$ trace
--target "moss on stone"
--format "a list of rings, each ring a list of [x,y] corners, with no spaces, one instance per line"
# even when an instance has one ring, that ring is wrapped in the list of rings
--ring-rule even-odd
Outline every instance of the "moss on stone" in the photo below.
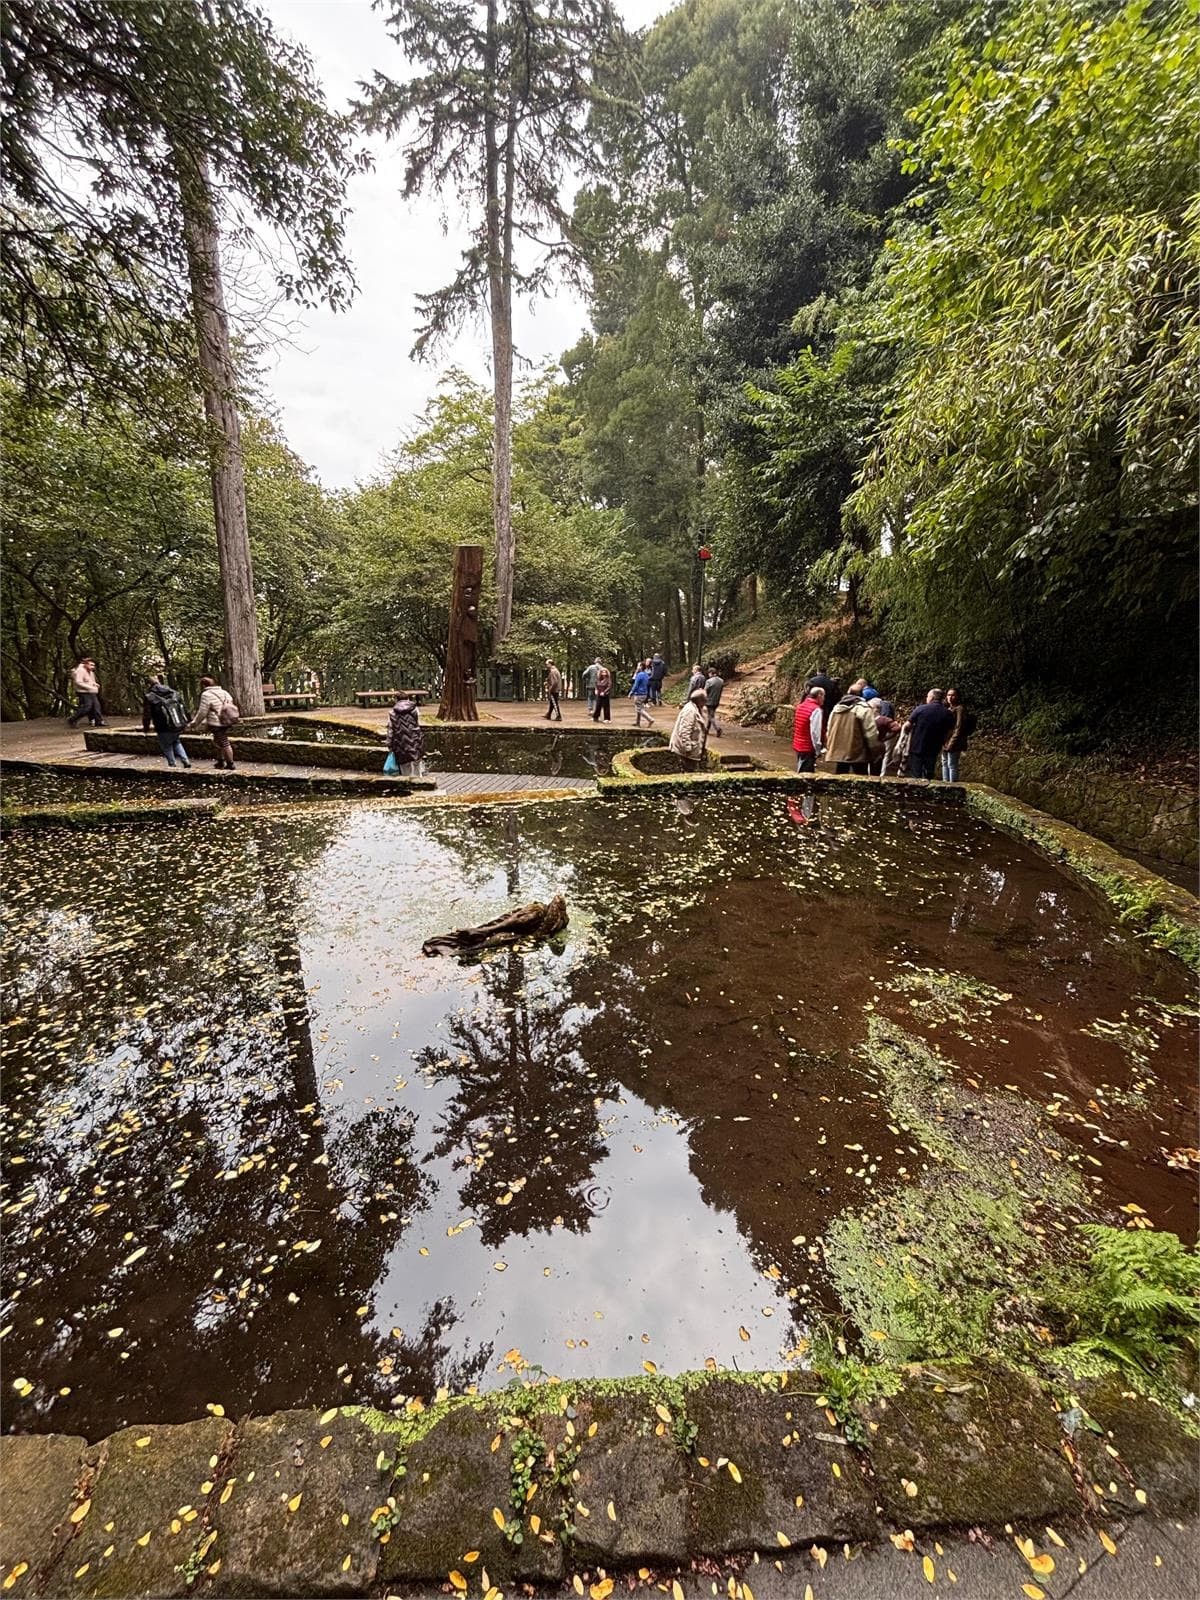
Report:
[[[159,826],[178,825],[210,820],[219,813],[219,801],[207,799],[181,799],[173,801],[132,803],[128,802],[94,803],[36,807],[4,807],[0,812],[0,832],[6,833],[51,828],[82,830],[117,825]]]

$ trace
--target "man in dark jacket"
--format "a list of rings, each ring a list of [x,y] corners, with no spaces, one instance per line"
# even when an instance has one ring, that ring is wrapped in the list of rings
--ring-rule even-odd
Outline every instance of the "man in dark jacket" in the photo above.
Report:
[[[925,703],[917,706],[910,714],[906,724],[911,732],[908,761],[908,776],[931,780],[935,777],[941,750],[953,730],[955,721],[954,714],[944,705],[944,692],[936,687],[928,692]]]
[[[177,763],[186,769],[192,765],[181,740],[181,732],[188,719],[181,696],[158,674],[153,674],[142,703],[143,731],[148,732],[153,727],[159,747],[169,767],[174,768]]]
[[[824,706],[827,717],[843,695],[838,681],[830,677],[824,667],[820,667],[817,671],[808,678],[805,687],[807,692],[817,687],[821,688],[825,691]]]
[[[667,667],[665,660],[661,653],[656,651],[651,658],[650,679],[651,692],[650,699],[652,704],[662,705],[662,686],[666,675]]]

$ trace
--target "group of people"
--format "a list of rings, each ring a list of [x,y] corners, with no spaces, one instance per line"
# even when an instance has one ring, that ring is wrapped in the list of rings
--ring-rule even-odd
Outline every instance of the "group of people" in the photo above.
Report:
[[[154,731],[161,752],[170,768],[179,766],[187,770],[192,764],[182,740],[184,731],[205,730],[213,736],[216,769],[232,772],[235,768],[230,732],[240,719],[240,711],[231,694],[209,675],[199,679],[201,693],[195,712],[189,717],[180,692],[168,684],[160,669],[152,669],[142,704],[143,731]]]
[[[639,660],[632,677],[628,698],[633,699],[635,710],[635,726],[654,725],[646,706],[662,704],[662,687],[667,671],[667,663],[661,653],[656,651],[652,656]],[[582,674],[582,683],[586,696],[587,710],[593,721],[612,722],[611,700],[615,685],[614,671],[598,655]],[[561,701],[564,690],[564,676],[552,659],[546,658],[543,689],[548,708],[543,720],[562,720]]]
[[[804,697],[794,710],[793,743],[798,772],[812,772],[821,757],[837,772],[932,779],[940,775],[944,781],[955,782],[959,779],[960,759],[976,726],[957,689],[930,688],[924,700],[904,717],[897,716],[894,706],[863,678],[856,679],[845,693],[823,668],[809,677]]]

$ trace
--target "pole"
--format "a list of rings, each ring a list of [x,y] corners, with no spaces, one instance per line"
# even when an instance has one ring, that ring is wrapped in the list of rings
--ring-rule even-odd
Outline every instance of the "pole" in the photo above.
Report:
[[[696,662],[702,666],[702,649],[704,625],[704,611],[705,585],[707,562],[699,557],[700,561],[700,576],[699,599],[697,623],[697,631]]]

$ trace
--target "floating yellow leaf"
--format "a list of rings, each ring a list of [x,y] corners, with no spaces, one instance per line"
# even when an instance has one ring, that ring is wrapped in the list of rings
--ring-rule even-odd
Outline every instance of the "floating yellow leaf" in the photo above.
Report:
[[[834,1477],[840,1479],[841,1475],[841,1469],[839,1464],[834,1461],[831,1465],[831,1470]]]
[[[468,1587],[468,1581],[461,1572],[456,1569],[451,1571],[448,1575],[449,1581],[452,1586],[456,1591],[465,1593]]]
[[[501,1592],[495,1585],[491,1585],[484,1596],[484,1600],[504,1600]]]
[[[672,1583],[671,1593],[674,1600],[684,1600],[683,1590],[678,1580],[676,1578]]]
[[[324,1435],[319,1442],[319,1446],[322,1450],[326,1448],[332,1443],[332,1435]]]
[[[341,1570],[344,1572],[348,1572],[352,1564],[352,1554],[347,1554],[343,1560]]]
[[[1147,1496],[1145,1491],[1138,1487],[1134,1492],[1136,1501],[1143,1506],[1147,1503]]]
[[[287,1501],[289,1513],[294,1513],[298,1510],[302,1500],[302,1491]]]
[[[1030,1557],[1029,1564],[1032,1570],[1040,1576],[1047,1576],[1055,1570],[1055,1561],[1047,1552]]]
[[[610,1520],[615,1522],[617,1519],[614,1504],[612,1500],[609,1500],[606,1507],[607,1515]]]
[[[1109,1555],[1116,1556],[1118,1552],[1117,1547],[1115,1543],[1105,1530],[1102,1529],[1097,1531],[1099,1539],[1102,1545]]]
[[[338,1414],[338,1408],[331,1408],[322,1415],[319,1420],[319,1425],[324,1426],[334,1419]]]
[[[471,1550],[464,1554],[463,1559],[466,1564],[472,1564],[479,1559],[480,1552],[477,1550]]]
[[[935,1581],[936,1570],[933,1560],[926,1554],[922,1559],[922,1570],[926,1580],[932,1585]]]
[[[1031,1600],[1045,1600],[1045,1591],[1041,1589],[1038,1585],[1031,1583],[1022,1583],[1022,1592]]]
[[[147,1531],[135,1541],[137,1546],[144,1548],[149,1544],[151,1537],[151,1533]]]
[[[123,1266],[129,1266],[146,1254],[148,1246],[141,1246],[133,1251],[130,1255],[125,1258],[123,1262]]]
[[[608,1600],[608,1596],[612,1593],[615,1586],[613,1578],[606,1578],[590,1586],[589,1593],[591,1600]]]
[[[650,1360],[646,1360],[642,1363],[644,1371],[652,1375],[656,1374],[658,1369],[655,1363]]]
[[[804,1594],[804,1600],[814,1600],[814,1593],[811,1584],[806,1584]]]
[[[584,1594],[584,1585],[580,1575],[574,1574],[572,1580],[572,1585],[576,1593],[580,1595]]]
[[[739,1326],[739,1336],[742,1341],[748,1342],[751,1336],[748,1330],[743,1326]]]
[[[507,1263],[501,1259],[493,1263],[494,1270],[498,1272],[503,1272],[507,1270]]]
[[[28,1569],[28,1562],[22,1561],[15,1565],[5,1578],[3,1584],[3,1589],[11,1589],[16,1582]]]
[[[78,1524],[87,1516],[92,1502],[90,1498],[83,1500],[72,1512],[69,1519],[72,1524]]]
[[[1048,1540],[1054,1544],[1058,1548],[1065,1548],[1065,1543],[1053,1528],[1047,1526],[1045,1530]]]
[[[151,1437],[147,1435],[139,1438],[135,1441],[135,1448],[146,1448],[151,1443]]]
[[[740,1484],[742,1481],[741,1473],[736,1464],[731,1461],[727,1463],[727,1470],[734,1481]]]
[[[791,1544],[791,1540],[781,1531],[777,1531],[777,1541],[781,1548],[789,1548]]]
[[[225,1504],[233,1493],[235,1480],[231,1479],[224,1488],[219,1498],[219,1504]]]
[[[506,1525],[506,1520],[503,1514],[499,1508],[493,1508],[492,1515],[493,1522],[499,1529],[503,1530]]]
[[[495,1453],[498,1449],[501,1443],[502,1436],[498,1434],[492,1439],[490,1447],[492,1453]]]

